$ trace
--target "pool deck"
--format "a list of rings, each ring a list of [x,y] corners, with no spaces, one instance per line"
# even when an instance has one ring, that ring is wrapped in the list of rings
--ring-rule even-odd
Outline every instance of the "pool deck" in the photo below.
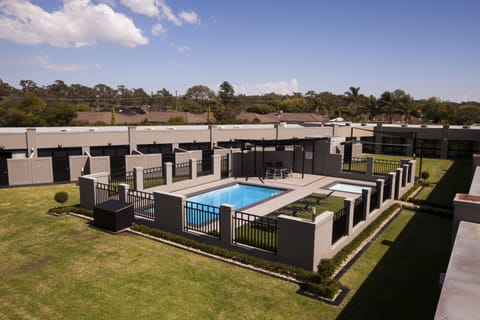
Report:
[[[312,193],[330,194],[332,191],[326,188],[334,182],[344,182],[358,184],[370,185],[374,186],[376,184],[363,181],[345,179],[333,177],[317,175],[305,174],[303,179],[301,174],[293,173],[288,178],[282,179],[263,179],[255,177],[241,178],[229,178],[173,192],[176,194],[187,195],[216,188],[233,183],[247,183],[255,185],[289,189],[289,191],[270,200],[265,201],[241,211],[248,213],[263,216],[264,216],[289,204],[307,196]],[[336,191],[331,195],[347,198],[357,198],[358,194],[347,193]]]

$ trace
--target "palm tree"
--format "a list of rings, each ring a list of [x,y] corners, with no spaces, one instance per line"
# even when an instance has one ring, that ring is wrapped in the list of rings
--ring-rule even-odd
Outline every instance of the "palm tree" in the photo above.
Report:
[[[373,118],[381,113],[380,110],[379,104],[376,97],[372,95],[370,95],[366,102],[365,107],[364,105],[365,110],[368,114],[368,118],[369,120],[373,120]]]
[[[360,104],[361,99],[361,95],[359,93],[360,87],[353,87],[353,86],[348,89],[351,91],[346,91],[344,94],[346,98],[349,103],[352,110],[352,114],[354,114],[355,115]]]
[[[380,109],[380,112],[388,115],[390,123],[392,120],[392,115],[396,104],[395,99],[393,93],[389,91],[385,91],[380,97],[378,101],[378,105]]]

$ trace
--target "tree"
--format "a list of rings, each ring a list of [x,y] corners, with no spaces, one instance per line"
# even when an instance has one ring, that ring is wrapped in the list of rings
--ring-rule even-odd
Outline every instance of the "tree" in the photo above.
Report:
[[[383,92],[378,101],[378,104],[380,108],[381,113],[387,114],[391,123],[392,120],[393,110],[394,110],[396,102],[395,101],[393,93],[389,91],[384,91],[386,92]]]
[[[425,101],[425,102],[421,107],[422,114],[425,120],[428,120],[437,123],[444,121],[448,119],[447,105],[438,99],[433,97],[432,97]]]
[[[218,92],[218,94],[221,100],[224,105],[227,105],[232,102],[235,93],[234,90],[233,86],[227,81],[225,81],[221,84],[220,85],[220,89]]]
[[[199,103],[203,104],[201,105],[206,105],[206,102],[211,99],[215,97],[215,93],[208,87],[204,85],[197,85],[190,87],[185,94],[185,98],[190,99],[192,99]]]
[[[31,93],[35,92],[38,88],[37,84],[34,81],[30,80],[20,80],[20,86],[22,87],[22,91],[27,93]]]
[[[375,117],[381,113],[380,110],[380,108],[376,97],[372,95],[370,95],[366,102],[365,106],[364,107],[365,110],[368,114],[368,118],[369,120],[373,120],[374,118]]]
[[[346,91],[344,94],[347,101],[348,101],[350,106],[352,110],[352,114],[355,115],[360,105],[361,100],[361,96],[359,93],[360,87],[353,87],[353,86],[348,89],[351,91]]]

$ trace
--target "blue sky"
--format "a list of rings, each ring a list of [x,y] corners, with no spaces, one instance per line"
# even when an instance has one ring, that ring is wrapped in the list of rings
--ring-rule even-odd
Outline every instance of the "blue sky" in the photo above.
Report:
[[[49,85],[59,78],[68,84],[77,83],[89,86],[104,83],[114,88],[121,84],[131,88],[142,87],[148,92],[165,89],[181,94],[195,84],[205,84],[218,91],[218,84],[226,80],[233,84],[237,93],[251,94],[326,91],[341,94],[351,86],[358,86],[362,94],[379,96],[385,90],[403,89],[417,99],[433,97],[454,101],[480,100],[480,0],[406,0],[402,1],[376,0],[296,1],[270,0],[244,1],[210,0],[199,1],[137,0],[0,0],[0,79],[18,88],[21,79],[30,79],[41,85]]]

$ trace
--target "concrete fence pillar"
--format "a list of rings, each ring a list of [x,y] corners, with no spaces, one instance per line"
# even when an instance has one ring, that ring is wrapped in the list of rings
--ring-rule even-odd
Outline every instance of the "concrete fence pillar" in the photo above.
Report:
[[[182,195],[178,195],[165,192],[154,192],[154,225],[156,228],[178,234],[183,232],[185,224],[185,211],[186,197]]]
[[[376,208],[379,208],[383,202],[384,188],[385,179],[378,179],[377,178],[376,183],[377,201]]]
[[[366,160],[366,175],[367,177],[371,177],[373,176],[374,168],[374,158],[372,157],[367,157]]]
[[[134,180],[134,189],[137,190],[142,191],[144,188],[144,182],[143,171],[143,167],[135,167],[133,168]]]
[[[220,180],[221,178],[221,161],[222,155],[218,154],[216,154],[212,156],[212,166],[213,174],[215,178],[215,180]],[[230,160],[230,154],[227,154],[229,158],[229,162]]]
[[[91,210],[94,208],[96,200],[96,186],[97,182],[108,184],[108,180],[109,172],[101,172],[103,173],[91,174],[93,175],[80,176],[78,182],[79,184],[80,202],[81,207],[87,209]]]
[[[388,174],[390,177],[391,182],[390,189],[390,198],[388,199],[395,199],[396,181],[396,172],[391,172]]]
[[[415,184],[416,170],[416,160],[410,160],[409,163],[411,167],[410,172],[410,179],[409,181],[412,185]]]
[[[224,246],[229,247],[232,243],[235,235],[235,231],[233,228],[233,216],[235,212],[235,206],[224,204],[220,205],[220,240]]]
[[[399,199],[401,192],[401,187],[403,172],[403,168],[398,168],[396,169],[395,184],[395,188],[394,199],[397,200]]]
[[[348,213],[348,221],[349,219],[348,225],[348,229],[346,233],[348,235],[350,235],[353,228],[353,222],[354,204],[354,199],[352,198],[345,198],[344,201],[344,205],[345,209]]]
[[[197,178],[197,159],[193,158],[190,158],[189,161],[189,178],[192,180],[196,180]]]
[[[364,210],[363,215],[363,219],[361,220],[366,220],[368,215],[370,212],[370,207],[371,195],[372,189],[370,188],[362,188],[362,195],[361,195],[363,199],[363,206]]]
[[[119,184],[118,187],[119,197],[119,201],[124,202],[128,202],[128,195],[129,187],[131,187],[127,184]]]
[[[164,173],[165,185],[171,185],[173,182],[173,174],[172,170],[173,165],[171,162],[167,162],[163,164],[164,169]]]
[[[278,224],[278,236],[277,255],[280,261],[289,264],[309,270],[316,268],[314,259],[315,243],[315,223],[299,218],[285,215],[281,215],[277,218]]]

